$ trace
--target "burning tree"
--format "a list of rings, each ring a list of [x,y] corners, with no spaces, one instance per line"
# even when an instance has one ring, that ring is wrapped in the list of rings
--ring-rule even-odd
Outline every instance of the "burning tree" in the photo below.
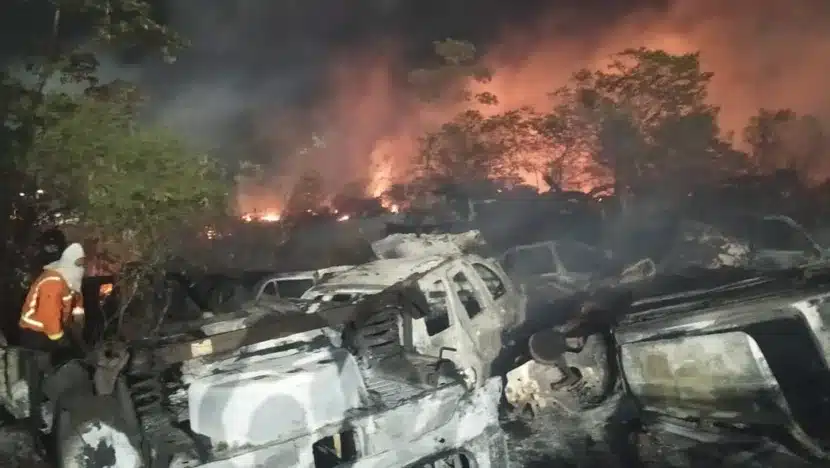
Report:
[[[554,113],[560,119],[575,119],[584,123],[586,117],[593,126],[596,146],[593,159],[600,165],[609,169],[615,180],[618,194],[646,190],[684,190],[678,182],[699,183],[734,172],[742,161],[741,155],[734,151],[729,143],[721,138],[717,121],[718,108],[707,103],[707,89],[713,73],[701,70],[698,53],[673,55],[660,50],[642,48],[626,50],[613,56],[610,65],[603,69],[578,71],[574,76],[571,84],[556,94],[560,104]],[[554,132],[550,134],[554,144],[571,142],[572,136]]]
[[[582,70],[575,73],[570,84],[552,93],[552,107],[545,109],[516,109],[494,115],[486,115],[474,110],[464,111],[435,131],[425,135],[418,163],[427,177],[471,180],[525,177],[540,172],[552,187],[588,187],[614,181],[617,194],[655,192],[678,195],[689,187],[723,178],[745,169],[747,160],[744,154],[733,149],[730,142],[722,137],[718,122],[718,109],[707,101],[707,92],[712,73],[702,70],[697,53],[675,55],[659,50],[642,48],[626,50],[612,56],[608,66],[595,70]],[[451,41],[438,52],[446,64],[429,73],[420,70],[418,84],[440,82],[453,92],[442,96],[477,105],[476,100],[464,85],[470,78],[486,80],[490,73],[476,65],[474,48],[462,42]]]
[[[284,212],[285,217],[304,216],[318,211],[323,205],[325,201],[325,195],[322,177],[320,173],[312,170],[304,173],[297,182],[288,198]]]
[[[424,135],[414,164],[420,171],[421,184],[426,186],[498,179],[505,181],[516,181],[521,170],[531,170],[526,162],[518,156],[520,152],[528,150],[534,143],[537,134],[530,123],[529,109],[521,109],[492,116],[488,116],[476,109],[468,109],[460,112],[454,118],[437,129]],[[490,78],[490,71],[477,61],[476,48],[469,42],[448,39],[434,43],[436,55],[440,61],[439,66],[413,71],[409,78],[426,101],[458,105],[462,107],[473,105],[490,105],[498,102],[496,96],[488,92],[475,93],[469,88],[470,80],[486,83]]]

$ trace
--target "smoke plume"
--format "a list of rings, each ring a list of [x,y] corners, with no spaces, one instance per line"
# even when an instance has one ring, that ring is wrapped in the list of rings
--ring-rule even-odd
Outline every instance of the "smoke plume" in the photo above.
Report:
[[[403,7],[396,2],[370,2],[373,15],[362,15],[343,8],[327,7],[325,18],[285,7],[279,13],[257,1],[232,14],[207,6],[199,13],[180,11],[179,20],[196,48],[185,67],[191,71],[176,79],[182,85],[169,87],[166,119],[205,139],[230,139],[234,122],[244,118],[257,120],[258,153],[273,162],[274,177],[268,185],[241,198],[243,210],[278,204],[299,174],[310,169],[318,171],[333,191],[354,180],[366,180],[368,194],[377,194],[394,181],[406,177],[418,137],[458,112],[457,106],[438,107],[420,102],[405,83],[405,70],[418,66],[408,61],[414,35],[422,42],[426,32],[396,34],[379,23],[392,23]],[[567,83],[571,74],[582,67],[600,67],[610,54],[632,47],[645,46],[675,52],[700,51],[703,68],[714,73],[710,94],[711,102],[721,107],[721,124],[725,132],[733,132],[739,146],[742,127],[759,108],[789,108],[830,120],[830,92],[824,83],[830,68],[830,3],[820,0],[733,0],[678,0],[659,8],[643,8],[606,21],[596,21],[590,11],[548,9],[537,12],[533,22],[487,20],[498,26],[488,38],[476,40],[486,65],[494,72],[494,79],[485,87],[499,97],[497,112],[529,104],[543,110],[548,104],[548,93]],[[324,143],[308,151],[295,151],[313,136]],[[222,73],[216,73],[217,63],[204,64],[208,49],[214,62],[222,55]],[[295,142],[286,141],[286,116],[299,122],[289,126]],[[345,34],[370,22],[374,25],[367,34]],[[477,21],[474,6],[458,23]],[[279,134],[281,143],[268,147],[269,135]],[[429,39],[442,39],[454,33],[445,29]],[[281,30],[279,34],[266,34],[265,30]]]

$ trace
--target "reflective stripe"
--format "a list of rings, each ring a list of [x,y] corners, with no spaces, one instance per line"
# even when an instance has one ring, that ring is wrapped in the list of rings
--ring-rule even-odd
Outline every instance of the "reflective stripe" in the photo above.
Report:
[[[27,312],[27,314],[21,317],[21,320],[26,323],[33,326],[43,329],[44,327],[43,323],[34,319],[30,318],[30,314],[34,312]]]
[[[47,337],[51,340],[55,341],[60,339],[64,336],[64,332],[62,330],[61,332],[51,335],[47,335]]]
[[[72,315],[75,316],[83,316],[85,313],[84,309],[81,307],[76,307],[72,309]]]
[[[71,292],[70,294],[63,297],[62,299],[64,302],[68,302],[68,301],[72,300],[73,296],[73,295]]]
[[[37,302],[41,285],[48,281],[64,281],[60,276],[50,276],[42,279],[36,285],[33,290],[31,299],[28,305],[29,307],[27,311],[22,315],[21,320],[28,324],[42,329],[44,327],[43,323],[32,318],[36,310]],[[55,339],[61,338],[59,336]]]

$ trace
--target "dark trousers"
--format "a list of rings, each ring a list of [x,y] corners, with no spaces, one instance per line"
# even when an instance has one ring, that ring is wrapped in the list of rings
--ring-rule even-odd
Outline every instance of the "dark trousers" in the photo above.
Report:
[[[59,340],[51,340],[43,333],[27,329],[20,329],[19,341],[23,352],[23,362],[27,384],[29,388],[29,420],[31,424],[31,428],[36,434],[43,425],[41,407],[44,401],[43,383],[45,375],[68,354],[69,348],[65,339]]]
[[[65,342],[65,338],[58,340],[50,340],[46,334],[29,329],[21,328],[19,334],[19,338],[20,346],[26,349],[31,350],[39,351],[50,354],[56,353],[62,349],[66,348]]]

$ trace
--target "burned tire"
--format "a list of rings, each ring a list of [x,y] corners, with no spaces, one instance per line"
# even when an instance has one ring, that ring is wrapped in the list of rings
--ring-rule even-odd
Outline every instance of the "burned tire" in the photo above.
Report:
[[[121,407],[114,397],[87,397],[82,399],[77,399],[64,407],[57,417],[55,435],[57,466],[61,468],[103,468],[107,467],[130,468],[141,468],[145,466],[139,446],[139,435],[130,429],[125,419],[121,414]]]
[[[602,334],[595,334],[588,337],[582,350],[578,353],[568,352],[563,354],[564,361],[571,369],[579,375],[579,380],[565,389],[575,400],[582,409],[588,409],[596,407],[608,398],[613,391],[616,380],[611,353],[611,348],[606,337]]]

